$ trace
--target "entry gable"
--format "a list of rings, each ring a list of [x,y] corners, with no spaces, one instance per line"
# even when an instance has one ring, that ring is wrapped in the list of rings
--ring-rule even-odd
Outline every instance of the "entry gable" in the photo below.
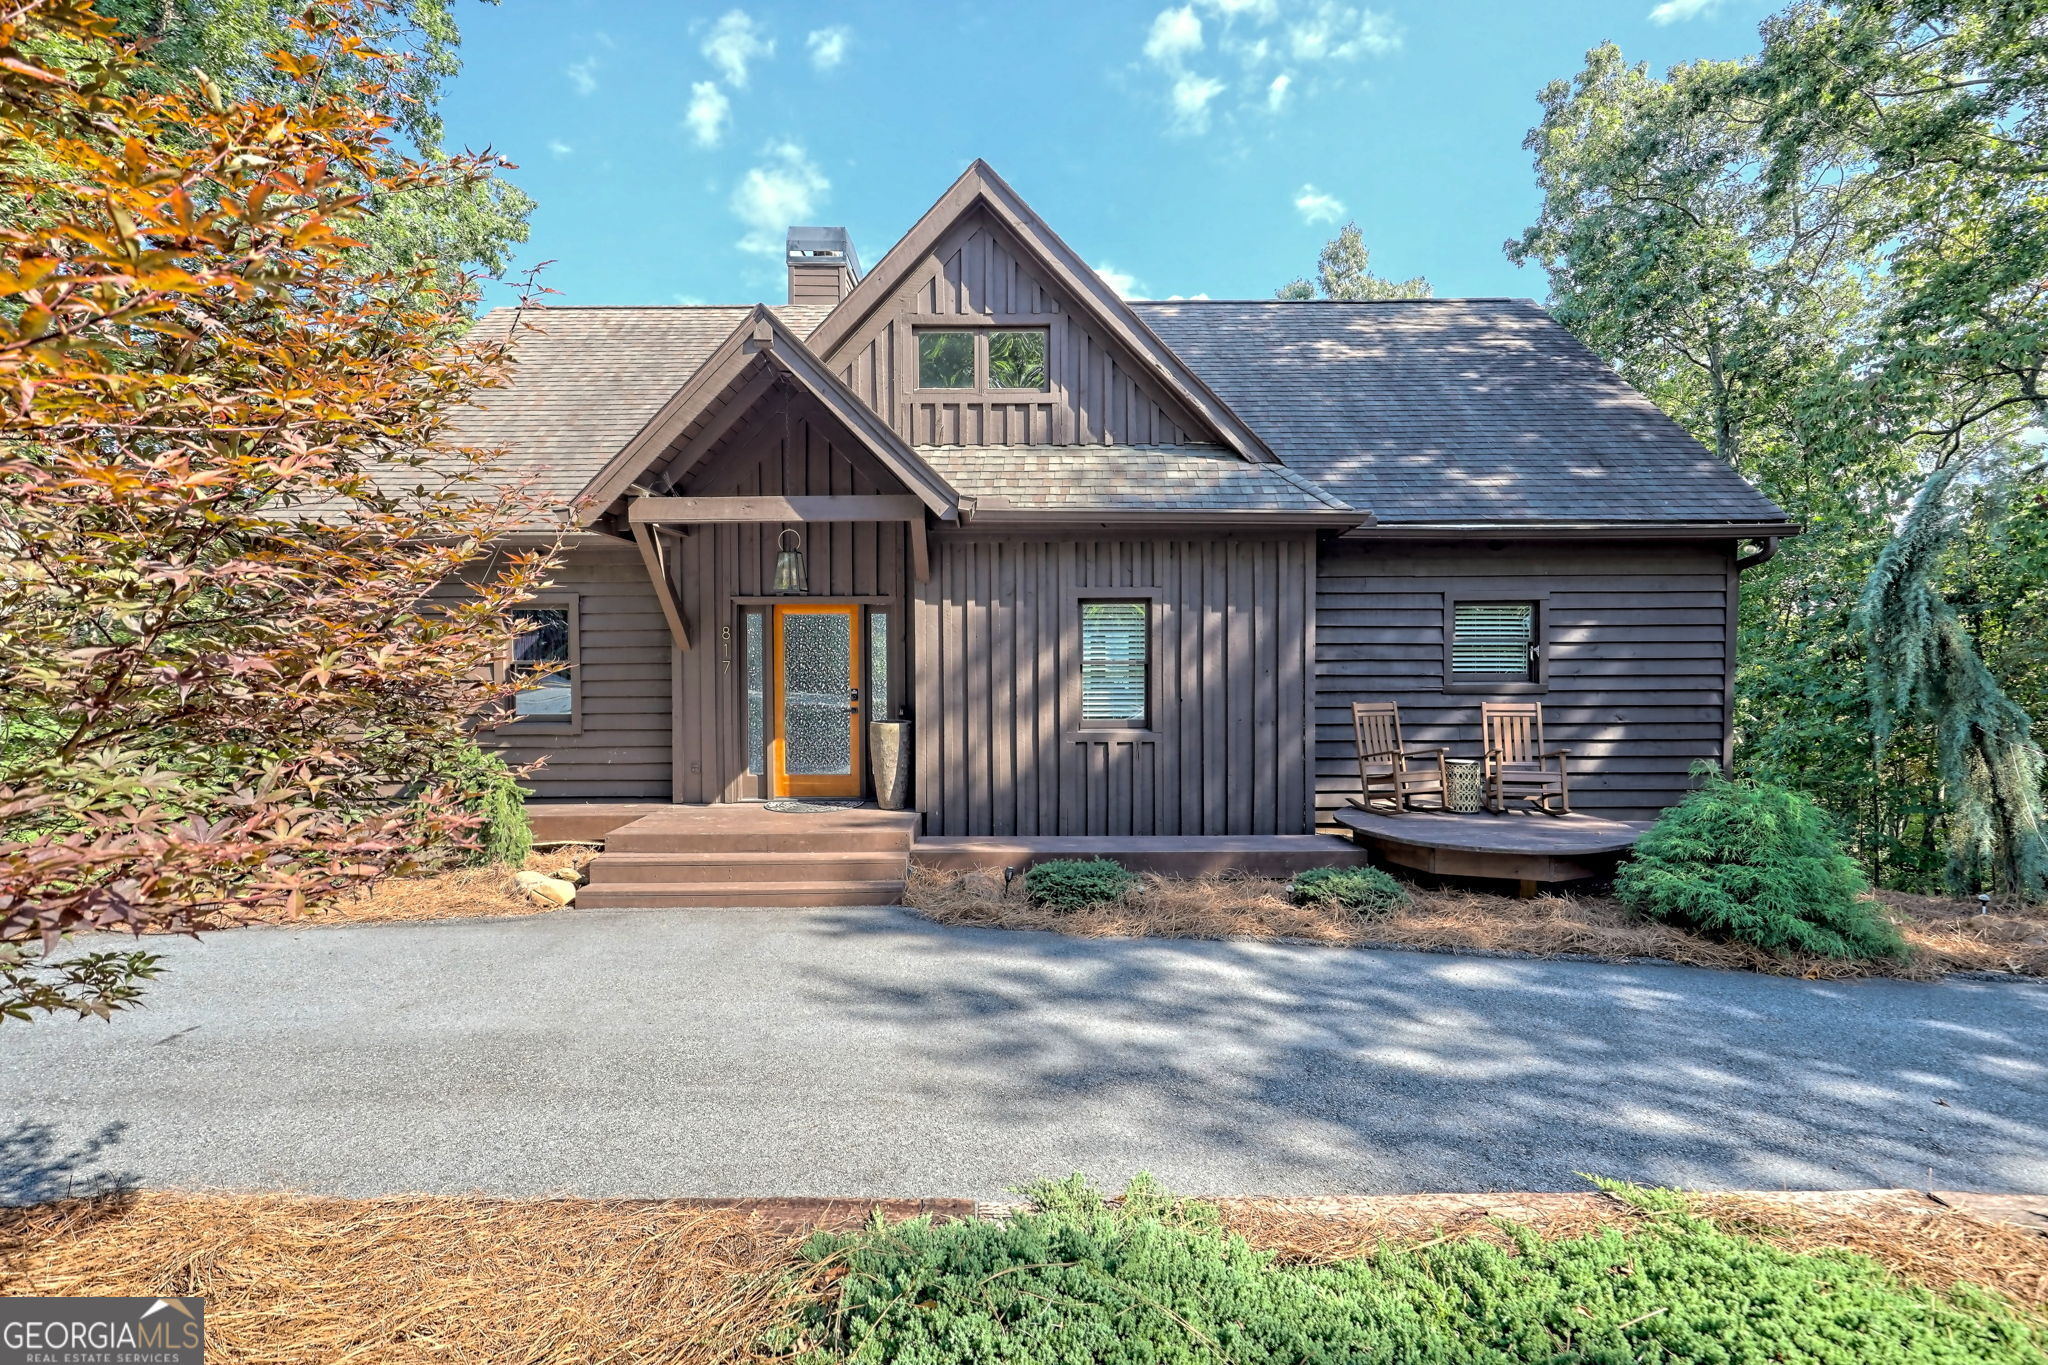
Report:
[[[642,428],[577,494],[573,504],[578,525],[593,525],[650,474],[660,470],[665,482],[673,483],[779,385],[792,385],[811,399],[942,521],[957,519],[958,498],[951,486],[819,361],[818,357],[767,306],[756,305]]]
[[[983,161],[977,160],[808,337],[811,351],[911,445],[1220,445],[1245,459],[1263,463],[1276,460],[1261,438]],[[1043,331],[1048,374],[1044,390],[991,387],[988,335],[1005,330]],[[957,328],[975,337],[972,377],[960,388],[929,388],[918,381],[918,332]]]

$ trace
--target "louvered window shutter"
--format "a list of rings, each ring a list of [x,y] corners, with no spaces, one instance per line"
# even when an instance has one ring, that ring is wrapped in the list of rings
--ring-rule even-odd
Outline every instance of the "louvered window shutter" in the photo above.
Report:
[[[1144,728],[1148,720],[1149,606],[1141,602],[1082,602],[1081,607],[1081,711],[1083,724],[1121,723]]]
[[[1455,607],[1452,658],[1452,675],[1459,678],[1528,679],[1533,676],[1535,605],[1530,602],[1458,603]]]

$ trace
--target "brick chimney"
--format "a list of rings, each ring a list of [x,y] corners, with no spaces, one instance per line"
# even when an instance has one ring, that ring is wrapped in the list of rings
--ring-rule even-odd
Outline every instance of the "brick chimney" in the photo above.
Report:
[[[846,229],[842,227],[792,226],[787,231],[788,303],[836,303],[848,294],[860,277],[860,267]]]

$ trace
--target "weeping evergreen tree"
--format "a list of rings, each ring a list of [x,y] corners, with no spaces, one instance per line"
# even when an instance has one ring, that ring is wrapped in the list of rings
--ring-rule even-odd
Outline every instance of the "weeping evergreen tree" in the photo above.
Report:
[[[2033,901],[2048,895],[2048,842],[2043,833],[2043,753],[2032,738],[2030,718],[2005,693],[1984,663],[1968,630],[1935,582],[1939,561],[1960,530],[1961,518],[1946,497],[1961,465],[1940,469],[1927,480],[1900,529],[1881,552],[1865,584],[1856,618],[1867,645],[1867,671],[1875,732],[1880,748],[1902,719],[1922,721],[1933,727],[1951,819],[1948,879],[1958,894],[1988,882],[2000,890]]]

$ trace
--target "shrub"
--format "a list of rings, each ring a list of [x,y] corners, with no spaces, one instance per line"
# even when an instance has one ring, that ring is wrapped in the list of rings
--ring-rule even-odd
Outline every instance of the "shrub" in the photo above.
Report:
[[[1381,869],[1369,867],[1325,867],[1307,869],[1295,875],[1288,885],[1289,898],[1297,905],[1336,905],[1362,912],[1381,912],[1407,905],[1410,899],[1407,889]]]
[[[532,847],[532,830],[525,806],[527,791],[518,784],[517,776],[497,754],[484,751],[472,741],[466,741],[450,751],[435,767],[433,778],[437,785],[453,791],[458,808],[482,822],[473,835],[476,847],[465,861],[472,864],[491,864],[520,867]]]
[[[1965,1286],[1944,1295],[1900,1282],[1862,1255],[1784,1251],[1720,1229],[1687,1213],[1677,1196],[1622,1187],[1617,1192],[1652,1215],[1638,1227],[1546,1241],[1527,1229],[1511,1229],[1512,1247],[1469,1237],[1322,1265],[1288,1265],[1221,1230],[1214,1206],[1170,1199],[1148,1183],[1119,1209],[1068,1180],[1033,1192],[1039,1205],[995,1223],[915,1221],[811,1238],[804,1254],[834,1275],[831,1292],[804,1310],[809,1360],[915,1361],[927,1365],[996,1361],[1209,1362],[1243,1361],[1488,1362],[1778,1361],[1820,1365],[1922,1362],[1985,1365],[2040,1365],[2041,1332],[2002,1301]]]
[[[1025,874],[1026,892],[1032,902],[1041,906],[1058,909],[1079,909],[1120,900],[1138,880],[1135,874],[1117,862],[1100,859],[1053,859],[1034,864]]]
[[[1715,771],[1704,771],[1704,784],[1664,815],[1636,844],[1632,858],[1616,874],[1615,893],[1625,904],[1653,918],[1747,942],[1772,952],[1801,951],[1841,958],[1898,956],[1906,950],[1899,933],[1873,908],[1861,870],[1841,848],[1827,816],[1804,795],[1768,783],[1728,780]]]

